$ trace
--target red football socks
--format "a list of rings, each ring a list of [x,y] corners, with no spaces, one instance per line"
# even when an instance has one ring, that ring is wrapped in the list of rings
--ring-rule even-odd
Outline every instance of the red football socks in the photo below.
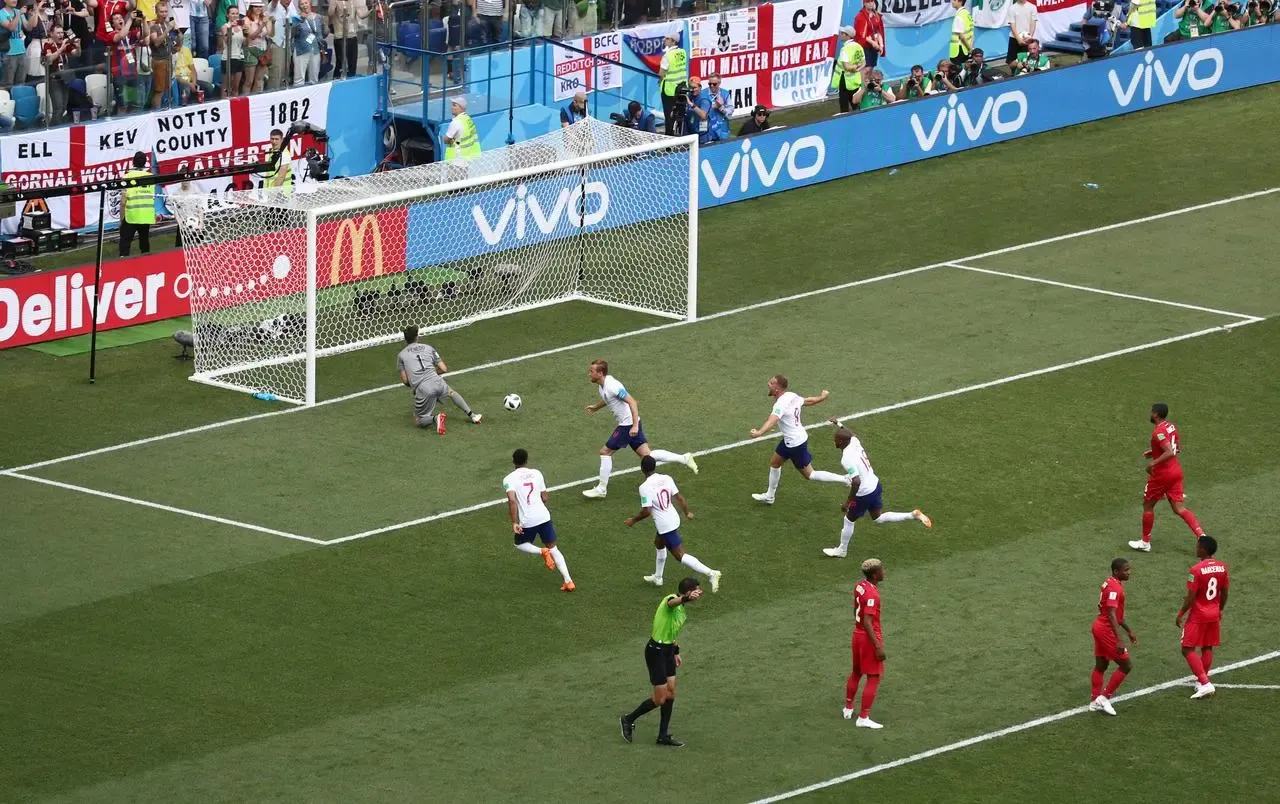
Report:
[[[1151,542],[1151,535],[1154,523],[1155,515],[1153,511],[1144,511],[1142,515],[1142,540],[1145,542]]]
[[[852,673],[848,678],[846,686],[846,698],[845,709],[853,709],[858,685],[861,677]]]
[[[1213,660],[1214,653],[1212,648],[1202,648],[1200,657],[1203,668],[1206,674],[1207,675],[1211,668]]]
[[[1100,670],[1094,669],[1091,675],[1091,700],[1095,699],[1102,693],[1104,682],[1104,672]]]
[[[862,705],[859,717],[864,718],[868,718],[876,697],[878,686],[881,678],[878,676],[869,676],[862,695]]]
[[[1199,537],[1205,534],[1199,523],[1195,515],[1188,509],[1183,509],[1179,514],[1191,530],[1195,536]]]
[[[1124,671],[1117,669],[1112,674],[1103,693],[1108,698],[1112,697],[1117,689],[1123,682],[1127,675]]]
[[[1208,676],[1206,672],[1200,656],[1193,651],[1185,654],[1186,661],[1193,674],[1200,684],[1208,684]]]

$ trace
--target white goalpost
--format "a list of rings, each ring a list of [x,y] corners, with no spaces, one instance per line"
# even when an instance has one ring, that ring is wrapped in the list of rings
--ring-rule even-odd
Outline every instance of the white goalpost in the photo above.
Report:
[[[427,334],[565,302],[588,302],[680,320],[696,319],[698,156],[697,137],[668,138],[587,119],[538,138],[485,153],[470,162],[446,162],[319,184],[301,184],[292,192],[276,189],[232,192],[212,208],[177,195],[175,213],[183,235],[195,337],[195,381],[305,405],[316,404],[322,358],[399,341],[407,325]]]

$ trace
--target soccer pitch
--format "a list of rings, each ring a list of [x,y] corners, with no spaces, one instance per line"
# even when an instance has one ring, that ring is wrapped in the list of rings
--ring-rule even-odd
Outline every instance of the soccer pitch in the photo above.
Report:
[[[1274,553],[1264,516],[1279,499],[1280,466],[1262,428],[1280,399],[1280,273],[1275,260],[1280,181],[1248,148],[1193,162],[1131,145],[1193,128],[1204,142],[1262,142],[1280,109],[1280,89],[1263,87],[710,211],[701,215],[701,320],[686,324],[576,304],[483,323],[430,340],[455,370],[450,380],[488,420],[476,428],[452,414],[445,438],[409,427],[409,398],[393,383],[395,346],[323,360],[321,406],[280,410],[188,383],[162,343],[104,352],[99,386],[82,385],[80,362],[22,350],[0,353],[11,435],[0,447],[0,638],[8,648],[0,800],[648,800],[680,791],[717,801],[752,801],[798,793],[820,800],[1074,801],[1088,781],[1135,800],[1172,800],[1201,778],[1197,751],[1211,745],[1219,799],[1280,797],[1280,776],[1270,759],[1280,702]],[[648,689],[640,651],[660,592],[639,579],[652,569],[652,530],[621,525],[638,508],[636,458],[619,454],[607,500],[584,500],[610,420],[581,412],[596,396],[585,369],[602,356],[636,396],[653,446],[700,455],[701,474],[670,468],[697,516],[682,528],[689,550],[724,573],[724,587],[691,608],[672,730],[690,745],[672,754],[652,745],[656,714],[624,745],[615,723]],[[1149,405],[1165,400],[1184,435],[1189,500],[1234,577],[1214,700],[1189,702],[1173,619],[1192,556],[1187,528],[1163,506],[1157,510],[1154,553],[1134,557],[1128,620],[1142,638],[1114,720],[1078,710],[1087,700],[1097,586],[1137,530]],[[936,527],[858,525],[848,561],[821,555],[838,538],[840,492],[785,471],[775,506],[757,506],[774,440],[747,438],[769,412],[764,383],[779,371],[803,394],[832,393],[805,421],[851,416],[884,482],[887,509],[929,511]],[[873,734],[840,719],[858,559],[883,558],[887,667],[874,713],[887,727]],[[511,548],[499,483],[519,445],[555,488],[550,505],[578,591],[561,595],[557,576]],[[812,428],[815,468],[838,465],[829,427]],[[1001,193],[942,205],[980,177]],[[1066,165],[1063,176],[1039,176],[1026,165]],[[509,391],[525,398],[517,414],[499,408]]]

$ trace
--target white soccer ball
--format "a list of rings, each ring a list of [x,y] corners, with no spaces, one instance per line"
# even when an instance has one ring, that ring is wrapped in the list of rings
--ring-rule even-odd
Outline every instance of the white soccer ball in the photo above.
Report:
[[[504,408],[509,411],[516,411],[522,406],[522,398],[517,394],[512,393],[507,395],[504,399],[503,404]]]

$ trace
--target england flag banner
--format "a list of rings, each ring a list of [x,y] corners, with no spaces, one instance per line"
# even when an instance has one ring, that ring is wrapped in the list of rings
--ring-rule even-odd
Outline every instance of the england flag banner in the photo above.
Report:
[[[740,9],[691,18],[689,22],[691,73],[705,79],[713,73],[720,74],[723,88],[731,93],[737,116],[748,115],[756,104],[779,108],[820,100],[826,95],[832,71],[842,4],[836,0],[791,0],[787,2]]]
[[[579,91],[589,93],[595,90],[612,90],[622,88],[623,76],[621,68],[623,33],[618,31],[610,31],[591,36],[560,41],[567,48],[552,44],[553,99],[558,102],[571,98]]]

